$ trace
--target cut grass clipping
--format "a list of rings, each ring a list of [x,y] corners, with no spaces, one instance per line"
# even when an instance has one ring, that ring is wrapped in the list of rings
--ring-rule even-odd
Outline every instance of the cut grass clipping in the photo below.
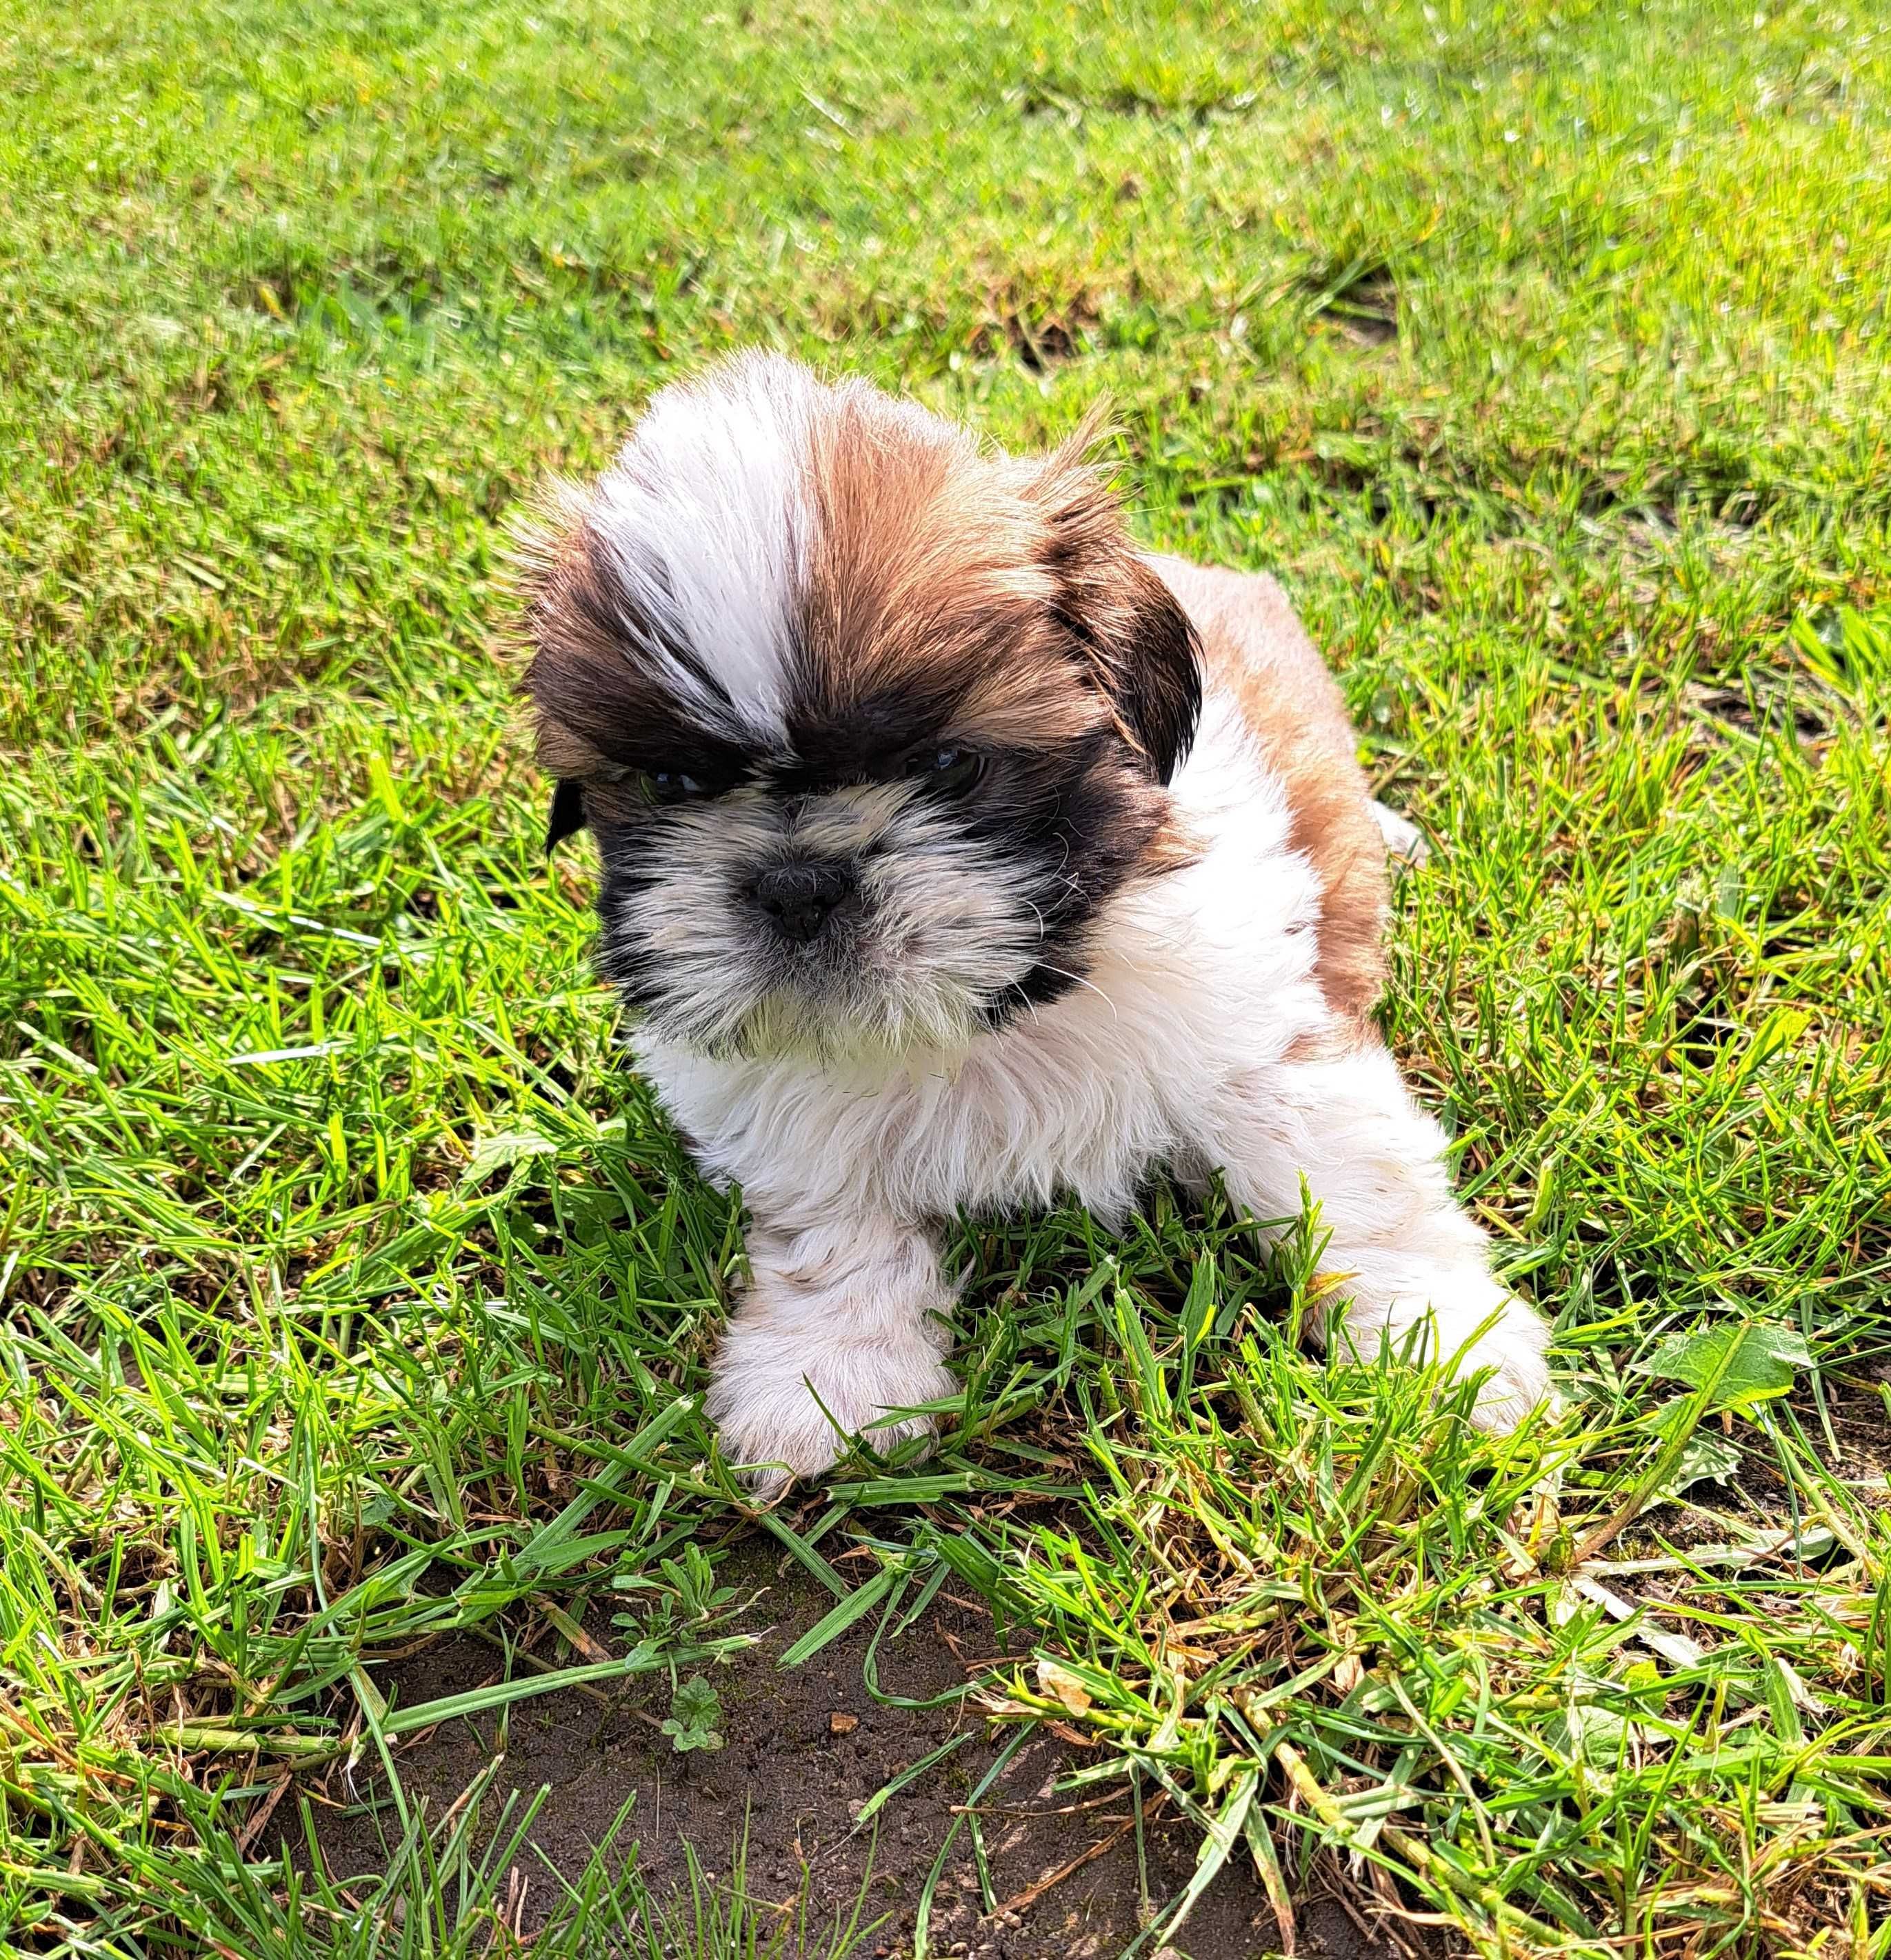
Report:
[[[1890,39],[1869,8],[1657,5],[692,10],[550,1],[438,9],[410,1],[14,8],[0,43],[0,1943],[30,1953],[454,1955],[522,1937],[516,1873],[551,1900],[543,1952],[839,1953],[890,1932],[863,1901],[754,1909],[705,1846],[683,1893],[638,1876],[634,1811],[610,1854],[555,1880],[530,1851],[531,1806],[428,1812],[403,1792],[403,1752],[462,1714],[648,1676],[672,1698],[673,1739],[693,1761],[721,1736],[716,1663],[768,1621],[716,1577],[725,1547],[762,1529],[837,1596],[801,1659],[851,1625],[906,1619],[948,1585],[988,1603],[1025,1659],[982,1669],[966,1704],[1016,1737],[1055,1724],[1075,1783],[1194,1821],[1194,1881],[1152,1901],[1139,1946],[1187,1949],[1189,1916],[1234,1863],[1257,1874],[1283,1946],[1311,1889],[1431,1918],[1430,1937],[1484,1954],[1883,1955],[1891,1951],[1891,1567],[1886,1530]],[[727,346],[767,340],[904,388],[1017,446],[1065,431],[1100,393],[1119,414],[1121,473],[1150,541],[1287,579],[1345,680],[1379,789],[1437,840],[1431,866],[1403,882],[1385,1019],[1513,1278],[1558,1319],[1561,1419],[1494,1443],[1463,1422],[1464,1398],[1420,1370],[1322,1360],[1300,1338],[1317,1222],[1265,1262],[1249,1222],[1152,1196],[1120,1239],[1074,1215],[967,1223],[954,1369],[963,1389],[927,1462],[856,1459],[804,1501],[756,1519],[700,1412],[704,1365],[739,1274],[740,1217],[703,1188],[613,1048],[612,1010],[584,967],[586,869],[546,872],[495,589],[499,521],[524,485],[594,466],[671,372]],[[488,1640],[490,1685],[427,1704],[390,1699],[384,1663],[452,1633]],[[348,1887],[323,1866],[317,1803],[373,1787],[390,1848],[384,1871]]]

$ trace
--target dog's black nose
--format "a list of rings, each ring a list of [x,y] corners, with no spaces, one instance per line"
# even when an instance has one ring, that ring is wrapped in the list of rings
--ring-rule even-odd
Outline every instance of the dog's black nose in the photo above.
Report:
[[[853,875],[843,864],[823,859],[777,867],[761,874],[753,886],[754,898],[783,936],[797,943],[807,943],[817,935],[830,914],[855,889]]]

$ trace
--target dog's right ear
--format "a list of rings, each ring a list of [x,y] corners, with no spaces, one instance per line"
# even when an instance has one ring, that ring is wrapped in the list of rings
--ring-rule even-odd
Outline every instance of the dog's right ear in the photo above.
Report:
[[[550,806],[545,845],[546,855],[549,858],[564,839],[586,826],[581,782],[562,778],[556,782]]]

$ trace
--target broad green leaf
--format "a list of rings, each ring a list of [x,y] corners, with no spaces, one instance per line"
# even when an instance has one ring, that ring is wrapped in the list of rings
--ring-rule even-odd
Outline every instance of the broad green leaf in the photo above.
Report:
[[[1721,1322],[1707,1324],[1688,1333],[1669,1335],[1651,1355],[1635,1365],[1639,1371],[1702,1388],[1718,1379],[1713,1407],[1737,1407],[1781,1394],[1791,1387],[1797,1370],[1811,1366],[1812,1357],[1797,1330],[1772,1322]]]

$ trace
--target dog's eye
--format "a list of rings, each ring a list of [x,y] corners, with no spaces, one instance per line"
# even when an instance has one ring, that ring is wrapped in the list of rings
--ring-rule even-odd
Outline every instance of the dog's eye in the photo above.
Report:
[[[709,787],[692,775],[683,772],[657,772],[644,773],[641,779],[647,800],[657,805],[670,805],[707,797],[713,793]]]
[[[985,760],[978,751],[957,745],[928,746],[912,752],[904,759],[902,772],[906,777],[949,794],[961,794],[969,790],[982,775]]]

